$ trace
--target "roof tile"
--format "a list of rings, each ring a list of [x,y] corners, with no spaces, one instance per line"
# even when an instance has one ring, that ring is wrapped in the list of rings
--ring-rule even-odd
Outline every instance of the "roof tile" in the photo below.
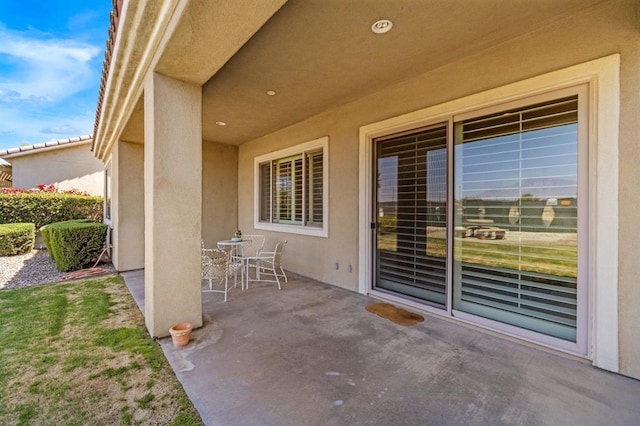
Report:
[[[67,144],[80,142],[93,139],[91,135],[83,135],[85,136],[74,137],[58,140],[44,142],[31,145],[28,145],[15,148],[11,148],[4,150],[0,150],[0,157],[30,151],[48,148]]]

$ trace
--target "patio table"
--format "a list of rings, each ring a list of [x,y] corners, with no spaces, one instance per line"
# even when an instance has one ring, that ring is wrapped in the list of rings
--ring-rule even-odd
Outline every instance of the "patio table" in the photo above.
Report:
[[[488,219],[467,219],[466,221],[467,223],[465,229],[469,230],[472,236],[480,239],[491,238],[500,239],[504,239],[506,233],[505,229],[494,226],[494,220]],[[460,230],[456,230],[460,235]]]
[[[238,241],[230,239],[231,240],[224,240],[216,242],[219,248],[229,247],[230,259],[241,262],[243,270],[246,268],[244,264],[245,260],[243,253],[243,248],[244,244],[252,242],[248,239],[243,239]],[[245,284],[244,279],[241,284],[241,288],[244,289]],[[247,286],[248,288],[248,281]]]

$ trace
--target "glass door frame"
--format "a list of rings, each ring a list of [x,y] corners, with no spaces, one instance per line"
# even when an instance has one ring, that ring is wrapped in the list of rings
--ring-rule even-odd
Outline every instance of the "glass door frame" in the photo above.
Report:
[[[369,277],[369,283],[360,283],[360,292],[425,311],[453,318],[466,323],[495,331],[499,333],[580,356],[589,356],[589,330],[591,330],[589,276],[592,268],[593,258],[589,256],[589,209],[590,203],[589,188],[592,184],[587,165],[580,166],[578,181],[582,199],[579,217],[582,223],[578,232],[582,233],[581,241],[578,246],[579,253],[578,264],[584,279],[578,294],[579,341],[574,343],[515,326],[455,310],[453,305],[454,293],[454,260],[455,204],[454,181],[455,145],[454,124],[464,118],[489,111],[507,108],[512,104],[525,104],[532,103],[539,98],[548,98],[550,91],[553,98],[567,92],[580,94],[580,132],[584,135],[579,142],[585,145],[580,148],[579,156],[587,161],[590,155],[589,146],[589,129],[593,120],[590,109],[588,84],[575,83],[563,88],[558,88],[537,94],[527,94],[508,101],[501,101],[460,112],[454,111],[425,121],[412,121],[404,126],[390,126],[381,131],[368,133],[368,169],[362,171],[370,180],[367,198],[369,204],[367,220],[371,222],[368,228],[369,237],[360,241],[368,241],[369,261],[365,264],[371,271],[363,271],[363,264],[359,272]],[[375,215],[374,206],[375,200],[373,184],[376,156],[374,143],[377,139],[447,124],[447,219],[449,225],[447,231],[446,304],[444,308],[431,305],[417,299],[376,289],[374,285],[376,261],[375,256],[375,237],[373,233],[377,232],[373,225]]]
[[[396,132],[386,132],[371,138],[370,143],[374,146],[376,139],[446,124],[447,132],[447,222],[446,304],[443,308],[406,296],[376,289],[374,284],[376,263],[375,254],[376,249],[374,232],[378,232],[373,225],[375,215],[375,196],[369,195],[371,204],[370,229],[371,235],[369,249],[371,253],[371,280],[367,293],[420,309],[455,318],[463,322],[493,330],[500,333],[581,356],[587,356],[589,352],[589,330],[591,326],[589,318],[589,234],[589,179],[588,172],[589,150],[589,126],[591,121],[588,84],[574,84],[565,88],[561,88],[543,93],[525,96],[509,101],[493,103],[489,106],[459,113],[454,112],[428,124],[410,126]],[[485,114],[489,111],[499,111],[517,105],[532,104],[542,99],[566,96],[569,92],[579,95],[579,143],[579,150],[578,189],[582,201],[579,205],[578,218],[579,225],[578,262],[579,273],[582,277],[578,285],[578,309],[577,342],[572,342],[515,326],[464,312],[454,309],[454,252],[455,212],[454,163],[455,143],[454,124],[466,118]],[[370,179],[375,179],[376,148],[372,145],[370,156]],[[371,192],[376,189],[372,187]]]
[[[589,351],[589,330],[591,326],[589,319],[590,266],[589,250],[591,239],[589,229],[590,220],[589,211],[590,199],[589,188],[592,184],[589,180],[589,127],[592,120],[590,109],[588,84],[573,84],[573,85],[538,94],[534,94],[507,102],[498,102],[486,107],[452,116],[452,124],[471,118],[502,111],[506,109],[517,107],[523,107],[543,101],[547,101],[572,95],[578,95],[578,119],[577,182],[578,190],[577,233],[578,237],[577,250],[577,319],[576,330],[577,334],[576,343],[541,333],[458,310],[451,301],[451,315],[462,321],[487,328],[541,345],[551,347],[585,357]],[[451,288],[452,295],[457,289]],[[453,284],[453,269],[452,272],[452,286]]]
[[[579,353],[519,336],[520,340],[590,359],[595,366],[612,371],[619,371],[619,279],[618,272],[619,234],[610,230],[618,228],[620,190],[618,171],[621,162],[618,149],[620,114],[620,54],[611,55],[555,70],[473,94],[471,85],[466,86],[471,94],[366,124],[359,128],[358,198],[359,210],[358,255],[358,290],[362,295],[374,294],[371,290],[372,277],[371,234],[371,204],[372,142],[375,138],[449,120],[453,116],[489,106],[504,103],[582,84],[588,85],[588,161],[587,182],[589,195],[587,224],[589,240],[587,255],[588,278],[585,311],[587,326],[587,354]],[[395,302],[441,316],[452,317],[451,313],[380,294],[391,303]],[[457,321],[467,322],[458,316]],[[510,334],[500,330],[500,334]]]
[[[388,133],[372,139],[371,144],[371,186],[372,190],[370,194],[371,203],[370,230],[371,242],[370,246],[371,256],[371,275],[372,279],[369,290],[369,294],[382,296],[386,298],[393,298],[405,304],[415,304],[422,309],[433,310],[441,314],[445,312],[450,315],[453,298],[452,294],[453,248],[452,240],[454,233],[453,228],[453,194],[451,190],[453,181],[453,175],[452,171],[453,161],[452,149],[454,141],[454,136],[452,131],[453,121],[451,116],[448,120],[439,120],[426,125],[410,128],[404,131]],[[446,224],[445,241],[446,245],[445,264],[445,278],[444,282],[445,292],[445,301],[443,305],[408,295],[401,295],[390,290],[381,289],[375,286],[378,263],[378,250],[377,245],[379,224],[378,219],[378,204],[376,183],[378,178],[377,174],[378,168],[377,164],[378,158],[377,146],[378,140],[392,138],[436,129],[444,128],[446,132],[445,148],[446,152],[446,211],[444,212]]]
[[[359,156],[361,160],[359,170],[360,191],[359,196],[360,225],[359,242],[361,253],[358,272],[359,276],[358,293],[369,295],[442,316],[451,317],[452,295],[451,287],[452,283],[451,273],[453,268],[452,257],[452,245],[450,241],[453,235],[453,228],[448,225],[447,234],[446,296],[446,304],[444,308],[427,304],[414,298],[403,297],[387,291],[376,290],[373,286],[375,263],[374,253],[375,249],[373,232],[377,232],[372,226],[374,215],[374,199],[372,190],[374,175],[375,149],[374,144],[375,139],[441,125],[445,125],[448,129],[452,128],[454,117],[450,114],[442,114],[433,116],[413,119],[403,124],[399,124],[393,120],[372,125],[365,131],[360,128],[360,141]],[[450,149],[453,143],[453,132],[447,131],[447,188],[451,187],[453,176],[452,172],[453,159]],[[451,223],[453,211],[452,206],[453,196],[448,189],[447,194],[447,220]]]

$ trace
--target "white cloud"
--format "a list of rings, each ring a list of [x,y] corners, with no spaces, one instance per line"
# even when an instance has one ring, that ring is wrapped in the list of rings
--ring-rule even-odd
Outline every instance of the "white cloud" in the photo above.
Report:
[[[72,125],[67,124],[63,124],[56,126],[48,127],[40,130],[40,133],[46,134],[67,135],[71,135],[78,134],[79,136],[80,130]]]
[[[0,102],[14,103],[19,102],[37,103],[58,102],[94,84],[97,77],[89,62],[100,53],[101,49],[92,45],[68,39],[58,39],[36,31],[16,31],[0,26],[0,58],[5,57],[0,63],[1,74],[0,79]]]
[[[93,130],[96,100],[101,67],[99,56],[102,49],[94,45],[76,40],[57,38],[49,34],[35,30],[19,31],[8,29],[0,22],[0,149],[16,147],[23,143],[33,144],[51,140],[90,134]]]
[[[75,111],[65,115],[66,110],[59,114],[45,112],[31,108],[17,108],[13,105],[0,103],[0,146],[0,150],[17,147],[24,143],[33,144],[53,140],[92,134],[95,113],[91,111]]]

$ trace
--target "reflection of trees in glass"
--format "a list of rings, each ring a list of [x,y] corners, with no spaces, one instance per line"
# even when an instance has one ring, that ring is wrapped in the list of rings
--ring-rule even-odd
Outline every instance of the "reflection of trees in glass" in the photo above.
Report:
[[[578,202],[576,197],[550,198],[542,198],[530,193],[515,199],[503,199],[472,197],[464,197],[461,202],[455,202],[456,226],[468,225],[467,219],[484,219],[491,220],[497,226],[512,231],[533,232],[572,233],[577,232],[577,208]]]

